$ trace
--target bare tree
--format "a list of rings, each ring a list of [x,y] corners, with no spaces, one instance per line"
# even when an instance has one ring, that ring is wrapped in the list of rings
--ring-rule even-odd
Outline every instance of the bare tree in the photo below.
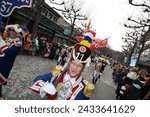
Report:
[[[32,34],[32,38],[35,37],[35,34],[38,28],[38,26],[40,19],[43,8],[43,4],[45,0],[39,0],[37,4],[37,13],[36,17],[33,28]],[[33,0],[33,2],[34,4],[36,0]],[[33,5],[32,6],[33,8]]]
[[[146,13],[148,13],[148,17],[146,18],[142,17],[138,19],[134,19],[130,17],[128,19],[129,23],[128,21],[129,24],[125,24],[124,26],[128,28],[136,30],[136,31],[138,35],[138,39],[137,39],[139,43],[139,48],[137,61],[139,61],[140,57],[142,53],[143,52],[148,49],[150,48],[150,42],[149,44],[150,38],[150,19],[149,15],[150,11],[150,4],[148,2],[150,1],[146,0],[142,3],[138,3],[137,0],[135,3],[135,0],[134,1],[132,0],[127,0],[130,2],[128,3],[134,6],[141,7],[145,10],[143,10],[143,14]],[[126,50],[125,47],[124,50]]]
[[[134,56],[135,58],[137,51],[137,45],[139,40],[138,35],[139,37],[139,32],[134,29],[132,32],[126,32],[125,37],[122,38],[122,39],[124,43],[124,45],[122,46],[124,54],[126,55],[124,56],[127,56],[128,60],[127,58],[128,61],[127,62],[128,66],[131,60],[131,57]]]
[[[117,62],[122,62],[123,58],[121,57],[123,57],[123,53],[121,52],[115,51],[112,49],[110,48],[112,47],[107,46],[106,47],[102,47],[97,49],[96,52],[97,53],[99,53],[99,55],[103,55],[113,58],[113,59],[119,61]]]
[[[84,30],[89,29],[91,29],[92,28],[91,21],[87,22],[89,23],[82,23],[81,25],[83,26]]]
[[[150,5],[148,4],[148,0],[144,1],[144,3],[134,3],[133,0],[127,0],[130,2],[128,3],[134,6],[146,7],[145,8],[144,12],[145,11],[146,12],[150,12]],[[146,3],[146,1],[147,1],[147,2]]]
[[[76,20],[87,20],[87,17],[86,16],[81,14],[80,12],[81,12],[82,5],[79,1],[73,0],[65,2],[67,1],[63,1],[63,2],[59,4],[55,2],[53,2],[50,0],[49,0],[50,2],[51,3],[57,5],[63,5],[63,8],[59,9],[60,8],[52,7],[52,8],[58,11],[62,12],[62,14],[66,19],[70,21],[70,34],[68,35],[68,39],[70,40],[72,36],[74,29],[74,25],[75,27]]]

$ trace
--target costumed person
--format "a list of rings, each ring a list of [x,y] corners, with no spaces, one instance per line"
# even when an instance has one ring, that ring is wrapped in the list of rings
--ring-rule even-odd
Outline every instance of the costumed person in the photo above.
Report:
[[[33,37],[33,42],[34,46],[33,51],[34,49],[34,55],[38,55],[39,48],[39,44],[38,37],[37,35],[34,39]]]
[[[9,37],[4,41],[1,36],[0,39],[0,88],[2,84],[3,85],[6,85],[7,80],[9,76],[9,74],[12,68],[16,57],[20,51],[21,50],[22,42],[20,39],[20,34],[23,30],[17,25],[7,25],[5,28],[5,30],[9,33]],[[2,97],[2,94],[1,95]]]
[[[30,54],[32,55],[33,53],[33,45],[31,37],[31,34],[29,33],[25,36],[24,43],[24,47],[23,45],[24,53],[31,55]]]
[[[47,97],[47,99],[54,100],[58,99],[59,100],[88,100],[91,96],[94,90],[94,85],[88,81],[84,79],[81,75],[86,65],[89,61],[89,58],[93,49],[93,46],[96,46],[94,45],[92,45],[92,40],[95,36],[96,33],[95,32],[91,30],[87,30],[86,33],[81,41],[73,47],[70,58],[69,59],[67,64],[63,69],[61,66],[57,65],[52,72],[39,76],[34,79],[34,83],[29,89],[41,95],[41,97]],[[60,73],[59,74],[59,75],[56,74]]]
[[[94,69],[92,83],[95,84],[96,84],[97,80],[100,79],[101,74],[100,70],[101,72],[102,64],[100,60],[99,59],[95,66],[95,69]]]

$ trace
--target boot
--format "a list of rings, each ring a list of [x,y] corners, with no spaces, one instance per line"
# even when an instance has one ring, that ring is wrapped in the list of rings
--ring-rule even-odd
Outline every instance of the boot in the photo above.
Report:
[[[96,78],[94,84],[96,84],[98,78]]]
[[[93,76],[92,83],[95,84],[95,78]]]

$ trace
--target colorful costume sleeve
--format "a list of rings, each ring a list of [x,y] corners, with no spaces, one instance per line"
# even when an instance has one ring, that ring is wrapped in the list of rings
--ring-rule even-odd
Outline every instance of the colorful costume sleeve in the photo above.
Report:
[[[35,83],[36,82],[39,80],[41,80],[45,82],[48,81],[50,81],[52,77],[53,76],[51,72],[49,73],[36,77],[33,82]]]
[[[15,56],[13,57],[17,56],[18,52],[19,53],[21,49],[21,47],[16,47],[14,44],[12,47],[8,48],[2,52],[6,53],[5,54],[5,56]]]
[[[51,72],[37,77],[36,77],[33,82],[35,83],[30,87],[29,88],[30,90],[38,94],[40,93],[40,89],[44,86],[47,81],[50,82],[50,81],[52,77],[53,76]]]
[[[21,47],[17,47],[13,45],[12,47],[8,48],[7,48],[4,50],[3,51],[4,56],[1,56],[0,59],[0,74],[6,79],[7,79],[11,70],[15,60],[16,56],[17,56],[21,49]],[[4,84],[3,82],[2,84]]]
[[[56,78],[55,80],[56,77],[56,75],[57,77],[60,72],[62,68],[63,67],[58,65],[54,67],[51,72],[40,76],[36,77],[33,82],[35,83],[30,87],[28,88],[34,92],[39,94],[40,92],[41,87],[43,87],[47,81],[50,82],[55,82]]]

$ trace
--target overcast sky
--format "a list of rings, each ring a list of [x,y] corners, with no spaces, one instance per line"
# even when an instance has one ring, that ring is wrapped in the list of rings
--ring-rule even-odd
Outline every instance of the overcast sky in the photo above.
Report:
[[[123,24],[127,22],[127,19],[129,16],[138,17],[138,12],[137,7],[135,7],[131,5],[129,5],[128,0],[75,0],[82,4],[83,11],[87,11],[85,12],[91,20],[92,29],[95,30],[96,30],[97,35],[95,36],[101,39],[103,39],[109,37],[110,37],[109,41],[109,45],[115,50],[120,51],[122,50],[121,44],[123,43],[121,38],[123,37],[126,31],[126,30],[123,25]],[[49,3],[49,0],[46,0],[46,3]],[[56,0],[54,1],[58,1],[60,0]],[[66,0],[64,1],[68,1],[70,0]],[[137,0],[140,1],[142,0]],[[81,3],[85,3],[83,4]]]

